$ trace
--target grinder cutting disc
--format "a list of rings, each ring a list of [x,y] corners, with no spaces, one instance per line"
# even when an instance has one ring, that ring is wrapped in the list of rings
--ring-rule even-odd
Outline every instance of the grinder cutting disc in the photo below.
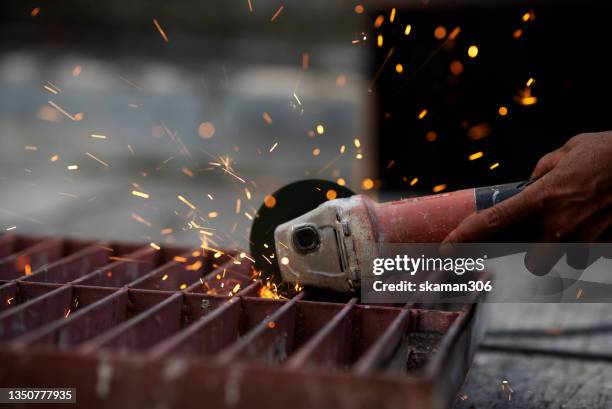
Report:
[[[292,183],[283,187],[269,196],[260,207],[251,229],[250,238],[250,252],[255,261],[256,270],[262,271],[262,277],[276,281],[280,280],[280,273],[275,254],[274,232],[277,226],[304,214],[330,199],[350,197],[355,194],[349,189],[333,182],[322,180],[310,179]]]

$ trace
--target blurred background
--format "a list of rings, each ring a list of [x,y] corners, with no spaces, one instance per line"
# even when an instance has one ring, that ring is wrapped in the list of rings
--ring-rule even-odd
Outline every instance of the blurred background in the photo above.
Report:
[[[526,179],[538,158],[578,132],[612,129],[607,28],[611,7],[605,2],[569,1],[320,1],[274,0],[106,2],[68,1],[3,1],[0,33],[0,230],[188,244],[204,239],[212,246],[247,247],[248,228],[263,198],[286,183],[305,178],[327,178],[383,200]]]

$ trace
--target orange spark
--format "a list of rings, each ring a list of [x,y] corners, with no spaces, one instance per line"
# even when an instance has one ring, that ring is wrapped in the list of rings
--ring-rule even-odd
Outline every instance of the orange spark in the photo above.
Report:
[[[156,28],[165,42],[168,43],[169,41],[169,40],[166,34],[156,19],[154,17],[153,22]]]
[[[284,9],[284,5],[281,5],[277,11],[274,14],[271,18],[270,22],[274,22],[276,19],[280,14],[283,10]]]

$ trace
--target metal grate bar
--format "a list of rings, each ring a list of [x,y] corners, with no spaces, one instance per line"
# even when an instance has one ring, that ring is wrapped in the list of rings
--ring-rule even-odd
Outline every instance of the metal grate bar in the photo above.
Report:
[[[363,354],[353,366],[353,370],[359,374],[364,374],[372,371],[378,368],[387,366],[389,361],[400,344],[403,340],[410,321],[410,310],[404,308],[396,317],[393,321],[384,331],[378,340],[374,342],[367,352]]]
[[[32,274],[32,272],[42,266],[58,259],[63,256],[63,240],[58,238],[49,238],[41,241],[28,247],[17,253],[10,256],[6,257],[0,261],[0,279],[8,280],[17,278],[21,276]]]
[[[146,309],[136,316],[116,326],[83,344],[79,349],[82,353],[91,353],[98,349],[114,349],[119,353],[133,350],[146,349],[180,329],[181,325],[181,315],[183,297],[182,293],[174,293],[162,301]],[[136,293],[133,297],[146,297],[147,293]]]
[[[159,255],[157,251],[150,247],[145,247],[123,256],[113,256],[109,257],[113,262],[73,281],[73,283],[83,285],[90,285],[114,287],[120,287],[129,283],[135,280],[159,264]]]
[[[30,299],[0,314],[0,341],[8,341],[28,332],[39,328],[56,320],[60,320],[67,317],[72,313],[105,297],[115,291],[114,289],[65,286],[60,286],[48,284],[18,283],[20,298]]]
[[[262,319],[257,319],[258,323],[236,342],[218,354],[217,361],[221,364],[227,364],[234,360],[246,359],[251,360],[257,360],[268,365],[278,364],[286,360],[293,349],[297,308],[296,303],[304,296],[300,293],[287,302],[283,302],[277,310]],[[250,299],[244,299],[246,305]]]
[[[350,345],[345,341],[349,339],[352,331],[352,322],[353,316],[352,312],[358,299],[353,298],[308,342],[299,349],[286,363],[286,368],[293,369],[308,366],[325,365],[323,366],[347,365],[350,358]]]
[[[114,251],[107,243],[102,242],[88,246],[37,270],[30,275],[20,278],[24,281],[38,282],[65,283],[72,281],[102,266],[109,264],[108,256]]]
[[[286,406],[331,408],[350,403],[350,407],[365,408],[384,400],[384,407],[431,408],[435,391],[452,398],[468,368],[479,332],[472,330],[478,309],[470,306],[444,312],[441,305],[411,305],[365,306],[344,298],[331,303],[305,299],[305,291],[290,299],[261,298],[274,295],[258,280],[248,255],[221,251],[205,252],[168,246],[161,249],[141,245],[0,235],[0,263],[5,269],[0,278],[0,385],[75,386],[79,391],[79,403],[89,407],[108,405],[107,397],[112,396],[114,404],[138,408],[150,407],[153,400],[169,408],[197,407],[197,397],[205,392],[208,406],[221,407],[281,409]],[[401,399],[390,398],[401,391]],[[295,403],[295,396],[306,397]]]
[[[19,236],[7,234],[0,236],[0,261],[10,256],[14,255],[23,251],[28,248],[33,246],[38,243],[44,239],[37,237],[33,237],[21,235]]]
[[[46,345],[62,349],[72,347],[93,337],[117,325],[127,319],[130,313],[127,287],[116,291],[111,295],[76,312],[63,320],[56,320],[50,324],[17,338],[13,342],[15,346],[22,347],[33,345]]]
[[[218,352],[228,345],[234,343],[239,335],[239,324],[242,311],[241,298],[234,297],[224,300],[222,304],[182,331],[155,346],[150,350],[149,355],[154,358],[166,356],[170,354],[210,355]],[[210,310],[210,299],[202,299],[202,310]]]

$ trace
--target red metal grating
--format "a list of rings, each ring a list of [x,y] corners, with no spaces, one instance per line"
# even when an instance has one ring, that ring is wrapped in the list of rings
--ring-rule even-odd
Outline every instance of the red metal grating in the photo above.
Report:
[[[85,407],[174,408],[208,407],[217,408],[377,408],[436,409],[450,406],[471,362],[480,331],[476,327],[479,310],[476,305],[448,311],[401,306],[361,306],[355,298],[345,304],[309,300],[305,291],[286,301],[258,297],[261,282],[254,280],[250,261],[230,252],[223,254],[171,247],[159,250],[141,245],[5,235],[0,240],[0,387],[76,387],[78,405]]]

